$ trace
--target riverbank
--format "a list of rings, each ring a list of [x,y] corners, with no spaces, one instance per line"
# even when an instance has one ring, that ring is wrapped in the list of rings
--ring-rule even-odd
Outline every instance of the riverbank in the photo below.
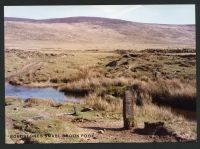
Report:
[[[122,108],[115,111],[104,110],[96,110],[89,107],[84,103],[65,103],[59,104],[55,102],[43,99],[35,99],[24,101],[18,98],[12,97],[6,97],[6,129],[7,135],[6,137],[11,139],[11,142],[7,139],[7,143],[68,143],[73,142],[73,143],[102,142],[175,142],[180,141],[170,135],[144,135],[139,133],[144,127],[144,122],[154,122],[163,121],[168,129],[173,132],[189,141],[197,139],[196,133],[197,125],[196,121],[190,121],[180,116],[176,116],[167,109],[163,108],[161,109],[154,105],[149,104],[142,108],[135,106],[135,127],[131,130],[123,130]],[[17,134],[30,137],[16,137]],[[68,137],[63,137],[62,134],[68,135]],[[74,112],[74,107],[76,107],[76,115]],[[69,137],[69,135],[74,135],[76,136]],[[81,135],[82,133],[86,136]]]

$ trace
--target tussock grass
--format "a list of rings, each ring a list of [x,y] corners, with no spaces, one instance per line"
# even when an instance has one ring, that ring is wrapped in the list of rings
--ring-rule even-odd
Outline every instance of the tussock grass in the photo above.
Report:
[[[145,104],[145,105],[141,107],[135,106],[134,107],[135,112],[136,116],[139,119],[137,120],[141,120],[141,122],[145,120],[146,121],[155,122],[159,120],[164,120],[164,121],[173,119],[174,115],[170,110],[169,108],[164,107],[160,107],[156,105],[152,104]],[[181,116],[179,117],[175,117],[177,118],[181,118]]]
[[[73,81],[82,80],[80,79],[94,78],[98,78],[104,76],[104,72],[105,73],[103,69],[97,68],[96,69],[94,65],[83,65],[85,66],[80,66],[78,69],[78,73],[73,77],[70,79]]]
[[[61,87],[60,90],[70,93],[71,92],[82,94],[89,94],[94,93],[102,97],[106,95],[112,95],[116,97],[121,97],[123,99],[124,91],[130,88],[135,95],[136,101],[140,100],[139,102],[147,103],[151,103],[151,102],[162,105],[167,105],[180,108],[191,110],[195,111],[196,107],[196,92],[195,81],[188,82],[178,79],[170,79],[172,80],[165,79],[161,79],[151,80],[145,77],[139,79],[127,78],[123,77],[117,78],[112,78],[101,77],[97,78],[88,78],[70,82],[66,85]],[[101,101],[98,97],[97,100],[101,102]],[[96,98],[92,98],[94,101]]]
[[[153,84],[152,83],[150,93],[152,97],[152,101],[157,103],[160,104],[165,104],[176,107],[192,110],[195,110],[196,108],[196,87],[193,85],[186,83],[181,82],[179,79],[165,80],[160,79]]]
[[[126,87],[132,84],[137,80],[134,80],[130,78],[121,77],[119,78],[112,78],[101,77],[97,78],[90,78],[82,79],[68,83],[66,85],[59,87],[59,90],[63,91],[66,93],[70,94],[87,95],[93,93],[103,96],[106,94],[113,94],[111,95],[122,97],[126,88]]]
[[[89,95],[85,101],[85,104],[96,110],[109,111],[117,111],[121,109],[122,109],[122,103],[120,99],[119,101],[119,99],[112,96],[107,96],[103,97],[99,96],[96,94],[93,94]]]
[[[68,89],[75,89],[73,90],[80,89],[93,89],[99,87],[116,86],[121,86],[125,85],[132,84],[132,82],[133,80],[129,78],[119,77],[121,78],[116,78],[112,79],[112,78],[101,77],[97,78],[96,77],[92,78],[80,79],[81,80],[71,82],[64,86],[60,87],[60,89],[64,91]]]

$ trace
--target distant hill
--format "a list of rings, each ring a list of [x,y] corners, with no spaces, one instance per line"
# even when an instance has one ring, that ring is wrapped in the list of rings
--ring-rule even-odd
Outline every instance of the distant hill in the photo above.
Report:
[[[186,47],[195,48],[195,25],[172,25],[156,24],[140,23],[122,20],[105,18],[91,17],[77,17],[59,18],[38,20],[22,18],[10,18],[4,17],[5,25],[5,46],[8,48],[50,48],[75,49],[83,50],[88,49],[102,49],[106,50],[113,49],[133,49],[156,48],[177,48]]]

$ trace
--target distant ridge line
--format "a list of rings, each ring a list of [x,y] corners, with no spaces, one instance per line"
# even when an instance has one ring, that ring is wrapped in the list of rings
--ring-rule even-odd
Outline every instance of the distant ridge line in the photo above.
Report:
[[[4,17],[4,21],[8,21],[21,22],[38,23],[72,23],[89,22],[100,22],[105,21],[105,20],[110,22],[111,23],[130,23],[147,24],[151,24],[162,25],[183,26],[195,26],[195,24],[167,24],[151,23],[135,22],[126,20],[110,18],[96,17],[79,16],[75,17],[69,17],[57,18],[41,19],[32,19],[26,18],[10,17]]]

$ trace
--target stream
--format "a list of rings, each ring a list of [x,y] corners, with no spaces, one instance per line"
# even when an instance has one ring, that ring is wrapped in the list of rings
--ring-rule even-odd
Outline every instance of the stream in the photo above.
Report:
[[[65,93],[51,87],[41,88],[33,88],[21,86],[14,86],[8,83],[5,83],[5,96],[16,96],[25,100],[25,99],[30,98],[32,97],[37,98],[51,99],[57,102],[82,102],[84,98],[74,96],[70,95],[66,95]],[[196,112],[191,111],[177,108],[172,108],[171,106],[171,110],[174,114],[183,116],[188,119],[191,120],[196,120]]]
[[[33,88],[21,86],[14,86],[8,83],[5,83],[5,96],[16,96],[25,100],[25,99],[33,97],[36,98],[40,98],[51,99],[57,102],[79,102],[83,101],[83,98],[73,96],[65,95],[65,93],[51,87],[41,88]]]

